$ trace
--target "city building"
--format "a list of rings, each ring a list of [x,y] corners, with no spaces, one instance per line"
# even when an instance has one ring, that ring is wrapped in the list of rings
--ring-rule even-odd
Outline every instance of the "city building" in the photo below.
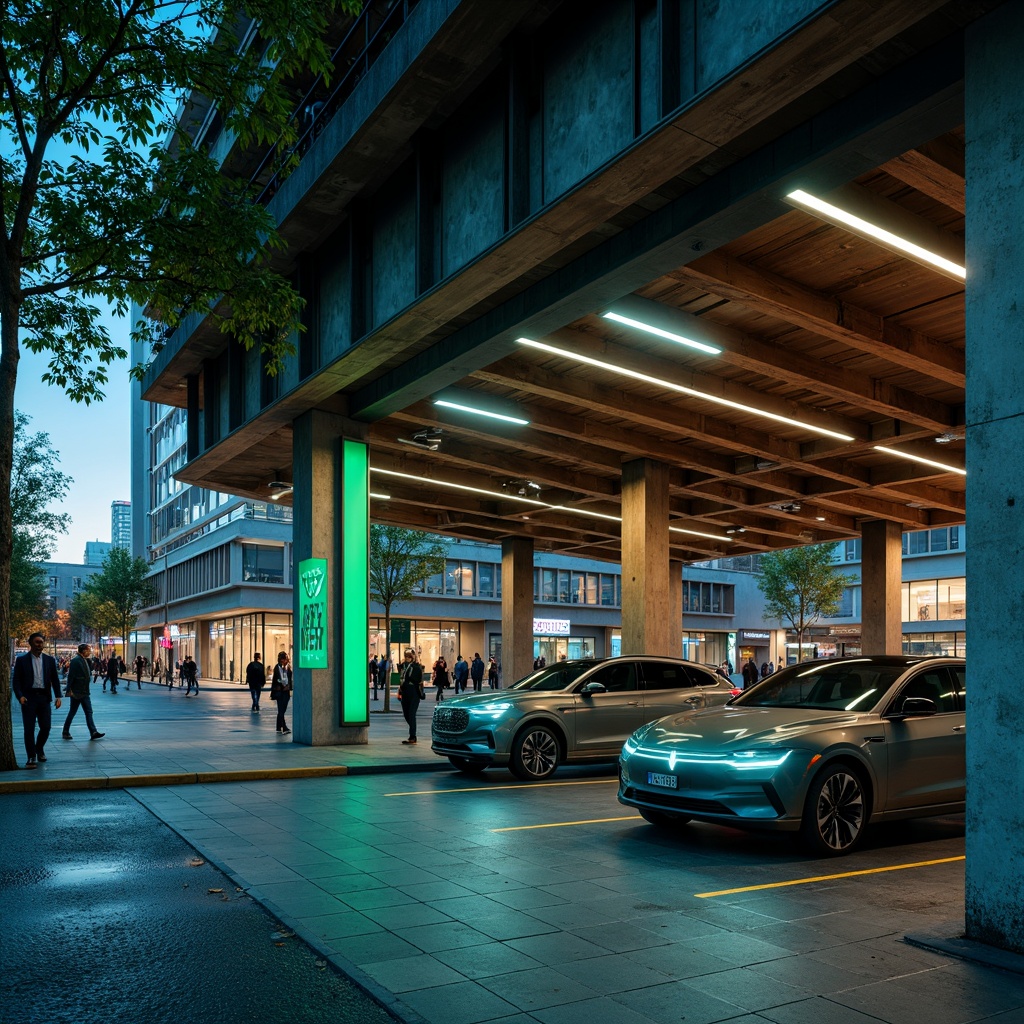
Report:
[[[297,659],[294,740],[305,743],[365,742],[369,719],[364,680],[369,519],[501,545],[503,665],[514,676],[532,663],[535,554],[542,552],[620,565],[622,650],[670,653],[683,615],[683,566],[820,542],[859,542],[861,649],[896,654],[904,644],[901,537],[965,525],[976,531],[969,566],[973,681],[998,678],[1007,626],[1019,610],[1021,509],[1014,452],[1022,447],[1019,217],[1024,94],[1016,87],[1024,22],[1021,4],[828,0],[752,5],[744,0],[686,4],[605,0],[590,4],[424,0],[414,4],[370,3],[326,39],[339,73],[294,83],[300,136],[242,148],[217,116],[187,116],[178,128],[255,187],[286,243],[275,259],[305,301],[304,328],[281,374],[266,376],[260,349],[232,345],[213,318],[190,318],[150,363],[141,397],[186,409],[184,458],[176,479],[259,503],[273,497],[291,505]],[[1001,870],[1024,848],[1014,790],[989,767],[1016,763],[1024,710],[981,699],[971,705],[966,936],[1024,949],[1024,881]],[[911,615],[942,601],[937,571],[934,595],[906,591]]]
[[[65,611],[70,612],[75,595],[81,592],[90,578],[100,571],[99,565],[56,562],[45,562],[40,564],[47,577],[47,610],[50,615],[57,611]]]
[[[86,542],[83,558],[84,565],[97,567],[101,566],[112,548],[112,543],[96,540]]]
[[[131,502],[124,500],[116,500],[111,502],[111,546],[115,548],[122,548],[132,552],[132,525]]]

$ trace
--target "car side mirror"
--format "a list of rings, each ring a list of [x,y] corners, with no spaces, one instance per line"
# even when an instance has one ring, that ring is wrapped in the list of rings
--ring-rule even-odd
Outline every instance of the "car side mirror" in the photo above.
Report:
[[[886,717],[895,718],[901,718],[932,715],[936,714],[937,708],[935,702],[929,698],[919,697],[906,697],[899,711]]]
[[[596,693],[603,693],[607,692],[607,688],[604,684],[597,681],[593,681],[585,684],[580,691],[581,695],[586,696],[591,696]]]

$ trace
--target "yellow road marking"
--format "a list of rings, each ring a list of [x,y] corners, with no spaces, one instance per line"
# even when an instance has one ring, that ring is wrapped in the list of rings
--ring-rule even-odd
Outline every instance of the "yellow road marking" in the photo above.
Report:
[[[829,875],[804,878],[778,882],[768,883],[695,894],[695,898],[708,898],[782,887],[807,884],[866,875],[951,863],[965,860],[965,855],[920,862],[846,872]]]
[[[632,820],[640,820],[640,815],[631,815],[631,816],[563,822],[511,827],[492,829],[491,831],[496,833],[503,832],[581,825]]]
[[[499,790],[532,790],[549,787],[581,786],[603,784],[618,784],[618,778],[585,781],[540,783],[525,783],[476,787],[465,787],[437,790],[426,790],[386,793],[386,797],[429,795],[458,793],[491,792]]]

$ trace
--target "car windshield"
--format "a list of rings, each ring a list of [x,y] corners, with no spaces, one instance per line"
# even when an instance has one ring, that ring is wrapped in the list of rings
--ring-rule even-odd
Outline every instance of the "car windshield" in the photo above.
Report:
[[[874,707],[897,678],[906,671],[906,665],[874,664],[866,660],[845,662],[819,662],[791,666],[774,674],[736,697],[731,704],[753,707],[785,707],[843,711],[864,711]]]
[[[508,689],[540,691],[558,691],[566,689],[584,672],[593,667],[597,662],[593,660],[575,660],[557,663],[538,670],[511,685]]]

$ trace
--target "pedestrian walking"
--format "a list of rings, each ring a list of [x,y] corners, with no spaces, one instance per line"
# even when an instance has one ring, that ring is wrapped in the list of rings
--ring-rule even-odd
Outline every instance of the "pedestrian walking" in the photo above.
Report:
[[[378,679],[379,687],[386,690],[389,688],[391,681],[391,674],[393,667],[393,658],[390,651],[386,654],[382,655],[378,663]]]
[[[260,711],[260,698],[266,683],[266,675],[260,652],[255,652],[252,661],[246,666],[246,682],[249,688],[252,700],[251,713],[259,715]]]
[[[409,739],[401,741],[405,745],[413,745],[417,743],[416,728],[416,718],[420,702],[426,697],[423,688],[423,671],[412,649],[407,649],[404,656],[404,663],[402,668],[398,695],[402,705],[403,714],[409,727]]]
[[[51,727],[51,690],[56,708],[61,708],[61,692],[56,660],[50,655],[43,653],[45,638],[41,633],[35,632],[29,636],[29,651],[16,659],[12,677],[12,690],[21,707],[26,755],[25,769],[36,769],[38,763],[47,761],[44,749]]]
[[[161,658],[156,658],[151,664],[151,683],[155,683],[156,679],[163,679]]]
[[[482,683],[485,671],[485,666],[479,653],[475,653],[473,661],[471,665],[470,672],[474,691],[478,692],[482,690]]]
[[[141,680],[145,669],[146,661],[145,657],[138,654],[134,661],[134,665],[137,683],[137,689],[141,690]]]
[[[377,655],[372,654],[368,662],[368,683],[373,692],[373,700],[378,700],[378,688],[379,672]]]
[[[271,698],[277,702],[277,715],[276,732],[286,734],[290,732],[285,719],[285,715],[291,695],[293,686],[293,672],[286,652],[281,651],[272,674]]]
[[[466,690],[466,685],[469,678],[469,665],[460,654],[452,670],[455,691],[456,695]]]
[[[489,688],[494,690],[499,688],[499,671],[496,658],[492,656],[489,661],[487,669],[487,675]]]
[[[448,669],[445,659],[441,655],[434,664],[432,670],[432,682],[436,689],[435,703],[440,702],[443,698],[443,692],[448,684]]]
[[[198,668],[191,655],[187,655],[182,664],[182,675],[187,685],[185,697],[190,696],[193,687],[197,698],[199,694],[198,681]]]
[[[107,659],[106,676],[106,680],[110,685],[110,691],[113,695],[117,693],[118,673],[118,657],[112,656]],[[104,684],[104,691],[106,688],[106,684]]]
[[[94,720],[90,692],[92,677],[90,661],[91,647],[87,644],[79,644],[78,655],[70,662],[67,679],[67,695],[70,699],[70,708],[63,725],[62,738],[66,740],[74,739],[70,731],[72,723],[80,707],[83,709],[91,740],[101,739],[105,734],[97,730]]]
[[[760,676],[759,671],[752,657],[743,666],[742,672],[744,688],[751,687],[759,681]]]

